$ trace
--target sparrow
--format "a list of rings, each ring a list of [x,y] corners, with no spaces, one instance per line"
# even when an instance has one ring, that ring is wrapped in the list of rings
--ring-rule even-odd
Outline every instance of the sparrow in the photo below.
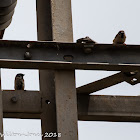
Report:
[[[78,43],[96,43],[96,42],[87,36],[85,38],[81,38],[76,41]]]
[[[15,80],[15,90],[24,90],[24,79],[23,78],[24,74],[20,73],[16,75]]]
[[[115,37],[113,41],[113,44],[124,44],[126,39],[126,36],[124,31],[122,30],[120,31],[119,31],[117,35]]]

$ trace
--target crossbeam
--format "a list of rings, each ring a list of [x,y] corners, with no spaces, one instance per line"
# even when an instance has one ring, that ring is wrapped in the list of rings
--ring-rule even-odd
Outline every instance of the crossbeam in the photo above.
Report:
[[[15,118],[34,119],[40,118],[40,115],[42,111],[42,102],[41,93],[37,91],[21,91],[23,90],[10,91],[6,90],[8,91],[2,91],[3,105],[3,110],[5,119],[6,118]]]
[[[67,69],[71,70],[78,69],[85,69],[90,70],[88,69],[101,70],[112,70],[129,71],[140,70],[140,45],[123,45],[101,44],[93,44],[71,43],[48,42],[15,41],[11,41],[1,40],[0,43],[0,67],[3,68],[13,68],[36,69]]]
[[[140,122],[140,104],[139,99],[140,101],[140,96],[114,96],[88,95],[79,95],[77,96],[78,114],[78,118],[79,120],[90,121],[104,121],[133,122]],[[47,97],[42,97],[41,93],[37,91],[2,91],[3,99],[3,107],[4,117],[7,118],[17,118],[36,119],[40,119],[41,117],[41,113],[43,113],[42,106],[43,101],[50,100],[45,98]],[[16,100],[12,101],[12,97],[16,97],[17,101]],[[47,104],[47,101],[46,104],[48,107],[52,104]]]
[[[140,76],[139,71],[137,74],[137,72],[131,75],[132,74],[127,74],[123,72],[119,72],[119,73],[112,75],[108,77],[106,77],[102,79],[96,81],[82,86],[77,88],[77,94],[88,94],[104,89],[120,83],[125,81],[130,84],[133,85],[134,85],[140,82]],[[132,80],[134,79],[137,81]]]
[[[140,122],[140,96],[114,96],[90,95],[81,95],[79,96],[78,97],[78,118],[79,120],[90,121],[104,121],[129,122]]]

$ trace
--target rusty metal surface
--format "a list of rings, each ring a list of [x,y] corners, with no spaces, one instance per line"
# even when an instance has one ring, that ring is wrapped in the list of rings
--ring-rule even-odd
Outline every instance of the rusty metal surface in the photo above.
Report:
[[[55,90],[54,75],[54,71],[44,70],[40,70],[39,72],[40,86],[40,90],[42,94],[42,108],[41,121],[42,133],[49,132],[57,132],[56,117],[56,109],[55,94]],[[50,104],[48,104],[48,102],[49,100]],[[47,99],[47,103],[46,101]]]
[[[29,91],[15,90],[17,91],[11,90],[4,90],[3,92],[2,90],[3,100],[3,117],[6,118],[12,118],[29,119],[39,119],[41,118],[42,106],[42,102],[41,93],[37,91]]]
[[[78,109],[78,118],[79,120],[90,121],[111,121],[132,122],[140,122],[140,96],[112,96],[90,95],[78,95],[77,101]],[[38,119],[44,117],[45,120],[48,120],[49,114],[53,115],[52,114],[53,97],[48,99],[47,96],[49,97],[47,93],[45,97],[44,94],[40,95],[40,93],[35,91],[3,91],[3,117],[6,118],[15,118],[34,119]],[[72,75],[69,75],[71,80],[64,83],[65,85],[65,90],[64,87],[60,89],[57,86],[62,86],[61,82],[59,83],[58,84],[59,81],[64,81],[63,79],[67,75],[63,72],[61,75],[57,75],[55,79],[58,81],[57,84],[56,84],[57,94],[61,94],[56,96],[57,110],[61,110],[57,112],[58,119],[63,118],[62,122],[60,121],[56,123],[60,126],[60,122],[62,127],[58,128],[62,130],[63,130],[65,121],[70,122],[72,122],[67,126],[64,128],[66,128],[65,132],[67,131],[68,133],[68,126],[70,125],[70,126],[74,125],[76,127],[75,121],[70,120],[73,118],[77,119],[76,118],[75,113],[74,114],[75,110],[74,104],[76,103],[74,98],[76,98],[74,94],[72,94],[75,89],[67,85],[71,85],[75,86],[72,83],[73,79]],[[23,98],[18,98],[17,103],[16,103],[11,102],[11,98],[13,97],[14,94],[14,97],[21,97]],[[51,120],[46,123],[46,124],[50,126],[50,131],[52,127],[56,127],[55,125],[53,126]],[[69,91],[69,94],[63,93],[63,91]],[[65,105],[63,105],[64,99],[65,99],[67,98]],[[51,116],[53,121],[55,121],[55,116]],[[46,127],[45,122],[42,126],[42,128]],[[50,103],[51,104],[47,104],[46,100],[48,101],[49,99]],[[42,105],[40,101],[40,100],[42,95]],[[71,108],[68,108],[70,104]],[[62,74],[64,76],[62,79]],[[43,112],[46,114],[41,114]],[[70,116],[73,114],[72,118]],[[67,83],[72,82],[69,84]],[[43,104],[44,101],[44,106]]]
[[[76,140],[78,139],[77,130],[77,119],[78,121],[77,112],[77,100],[75,84],[75,75],[73,71],[69,71],[61,70],[55,72],[55,89],[56,101],[56,105],[57,123],[57,131],[62,133],[62,135],[60,139],[65,140]]]
[[[78,97],[78,116],[79,120],[92,121],[108,121],[125,122],[140,122],[140,96],[134,97],[136,96],[110,96],[92,95],[81,95],[79,96]]]
[[[7,68],[25,68],[36,69],[34,68],[41,69],[72,69],[70,70],[77,69],[90,69],[111,70],[132,71],[138,70],[140,69],[139,54],[140,46],[138,45],[128,45],[124,46],[122,45],[100,44],[96,44],[93,48],[93,52],[89,54],[86,54],[83,49],[84,45],[85,44],[67,43],[45,42],[40,42],[18,41],[6,41],[2,40],[1,42],[0,40],[0,67]],[[32,57],[28,60],[24,57],[26,52],[30,53]],[[67,60],[65,56],[70,56],[73,58]]]
[[[42,109],[41,111],[41,93],[40,93],[36,91],[29,91],[17,90],[13,91],[15,90],[11,91],[2,91],[3,99],[3,112],[9,113],[13,112],[18,113],[41,113]]]
[[[88,84],[82,86],[77,88],[77,94],[88,94],[104,89],[120,83],[125,81],[130,84],[133,85],[138,84],[140,81],[140,73],[138,72],[135,74],[131,75],[127,75],[123,72],[120,72],[118,73],[105,78],[99,80]]]
[[[52,16],[51,11],[52,13],[51,8],[51,1],[49,0],[38,0],[36,1],[37,11],[37,26],[38,40],[47,41],[51,41],[53,40],[52,25],[52,18],[51,14]]]
[[[48,40],[68,42],[72,42],[73,37],[71,17],[71,5],[70,0],[64,1],[66,0],[41,0],[37,0],[37,4],[38,34],[38,39],[41,40]],[[54,88],[56,87],[54,79],[55,79],[55,73],[57,72],[46,70],[40,70],[40,89],[42,93],[45,98],[46,99],[50,101],[50,104],[48,105],[44,102],[43,108],[43,112],[41,117],[42,131],[43,133],[48,132],[58,132],[59,130],[67,128],[65,131],[60,133],[65,136],[59,138],[57,137],[52,138],[48,138],[49,140],[53,139],[59,139],[63,140],[63,138],[68,137],[65,139],[70,139],[70,134],[66,133],[65,133],[68,129],[71,130],[71,126],[69,126],[68,122],[61,126],[62,118],[60,118],[55,114],[63,114],[62,109],[57,108],[57,111],[56,108],[56,95],[58,98],[59,97],[58,91],[59,90]],[[59,66],[54,65],[55,67],[54,69],[58,68],[62,68],[60,63],[58,64]],[[62,102],[62,105],[65,105],[65,97]],[[75,131],[74,132],[74,137],[76,133],[77,136],[77,126]],[[58,56],[60,55],[56,53],[52,58],[56,57],[54,56]],[[54,47],[49,45],[50,49],[54,49]],[[75,116],[74,117],[70,119],[74,121]],[[51,52],[50,54],[49,52],[49,56],[52,56]],[[57,96],[56,94],[56,90],[57,90]],[[75,123],[76,124],[77,123],[77,119]],[[40,49],[41,51],[41,47],[40,45]],[[62,58],[62,60],[64,59],[66,58]],[[58,106],[60,103],[59,101]],[[47,55],[46,52],[45,55]],[[72,128],[75,129],[75,127]],[[33,59],[33,54],[32,57]]]
[[[51,132],[57,132],[56,117],[56,109],[55,96],[55,92],[54,75],[54,71],[46,70],[40,70],[39,73],[40,90],[42,93],[43,98],[42,101],[42,108],[41,121],[42,133]],[[37,24],[38,40],[53,40],[52,26],[51,9],[51,1],[49,0],[37,0]],[[52,103],[48,104],[45,102],[46,100],[51,102]],[[53,139],[53,140],[58,138],[49,138],[50,140]],[[46,138],[42,138],[43,140],[48,139]]]
[[[51,0],[51,9],[52,25],[53,41],[69,42],[73,42],[73,36],[72,21],[72,17],[71,4],[71,0]]]

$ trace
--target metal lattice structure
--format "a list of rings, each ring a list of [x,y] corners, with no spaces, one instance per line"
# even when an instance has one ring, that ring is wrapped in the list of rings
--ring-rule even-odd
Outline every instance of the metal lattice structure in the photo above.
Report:
[[[94,121],[112,121],[135,122],[140,122],[140,97],[114,96],[103,96],[91,95],[89,94],[125,81],[132,85],[139,83],[140,57],[140,45],[126,45],[100,44],[92,44],[72,43],[73,39],[71,9],[71,0],[37,0],[38,37],[39,42],[25,41],[10,41],[0,40],[0,68],[39,69],[40,83],[40,91],[22,91],[18,90],[14,91],[0,91],[0,132],[3,133],[2,122],[2,118],[24,118],[28,119],[39,118],[41,119],[42,133],[50,132],[61,133],[61,137],[56,136],[48,139],[73,140],[78,140],[77,129],[77,120]],[[109,70],[114,71],[119,70],[121,72],[105,78],[83,86],[76,89],[75,84],[75,69],[94,70]],[[43,138],[44,140],[48,138]]]

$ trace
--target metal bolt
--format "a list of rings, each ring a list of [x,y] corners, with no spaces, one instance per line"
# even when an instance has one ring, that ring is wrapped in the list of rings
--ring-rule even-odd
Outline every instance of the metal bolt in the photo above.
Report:
[[[30,60],[31,58],[32,57],[30,52],[25,52],[24,57],[26,60]]]
[[[32,46],[29,44],[28,43],[27,48],[30,48]]]
[[[17,96],[16,98],[15,96],[11,98],[11,100],[14,104],[15,103],[18,101]]]
[[[87,54],[92,53],[92,48],[93,50],[94,45],[84,45],[84,52]]]
[[[64,55],[63,59],[69,62],[72,62],[74,58],[72,55]]]
[[[134,78],[130,81],[133,82],[135,82],[139,79]]]

